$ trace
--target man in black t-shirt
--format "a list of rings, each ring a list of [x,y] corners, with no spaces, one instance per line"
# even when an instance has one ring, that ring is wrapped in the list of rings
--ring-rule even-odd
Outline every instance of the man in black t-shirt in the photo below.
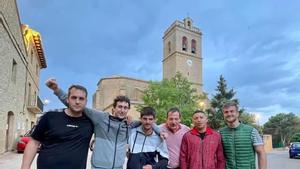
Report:
[[[87,102],[87,91],[84,87],[77,85],[73,85],[69,88],[69,92],[67,100],[69,107],[65,109],[47,112],[41,118],[31,136],[31,139],[27,145],[24,154],[21,169],[29,169],[40,144],[41,146],[37,162],[37,169],[86,169],[86,164],[89,144],[93,131],[93,125],[90,120],[83,112]]]

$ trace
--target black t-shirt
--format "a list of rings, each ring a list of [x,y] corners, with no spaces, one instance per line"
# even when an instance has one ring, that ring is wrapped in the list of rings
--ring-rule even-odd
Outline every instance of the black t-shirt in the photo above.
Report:
[[[71,117],[65,114],[64,110],[58,110],[56,111],[48,112],[43,115],[37,125],[31,136],[35,139],[41,142],[41,147],[37,161],[37,169],[86,169],[86,165],[88,149],[90,140],[93,133],[93,125],[89,118],[84,115],[80,117]]]
[[[202,133],[199,133],[199,137],[203,140],[206,134],[206,132]]]

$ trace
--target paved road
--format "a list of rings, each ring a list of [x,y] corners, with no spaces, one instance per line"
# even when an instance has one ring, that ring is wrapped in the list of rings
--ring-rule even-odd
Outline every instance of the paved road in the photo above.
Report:
[[[23,154],[19,154],[15,152],[7,152],[1,155],[0,156],[0,169],[20,169],[22,161]],[[35,158],[32,164],[31,169],[36,169],[36,158]],[[89,158],[87,162],[87,168],[90,169],[90,159],[91,153],[89,153]]]
[[[268,162],[268,169],[300,169],[300,159],[289,159],[287,150],[275,150],[267,154]],[[21,164],[22,158],[22,154],[18,154],[14,152],[7,152],[7,153],[0,155],[0,169],[19,169]],[[34,160],[33,164],[35,164],[30,168],[32,169],[36,169],[36,163]],[[89,169],[90,169],[90,161],[88,158],[87,167]]]
[[[273,150],[272,152],[268,153],[267,157],[268,161],[268,169],[300,169],[300,158],[296,159],[289,159],[288,150]]]

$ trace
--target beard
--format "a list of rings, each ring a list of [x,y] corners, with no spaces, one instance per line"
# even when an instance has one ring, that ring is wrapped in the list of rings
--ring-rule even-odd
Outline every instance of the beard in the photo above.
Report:
[[[237,117],[230,116],[225,118],[226,122],[231,123],[232,123],[236,121],[237,121]]]

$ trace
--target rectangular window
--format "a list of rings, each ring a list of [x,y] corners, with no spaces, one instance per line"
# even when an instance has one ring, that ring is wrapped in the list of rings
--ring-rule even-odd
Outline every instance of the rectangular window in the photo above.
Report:
[[[36,106],[37,104],[37,95],[36,90],[34,93],[32,105]]]
[[[17,62],[13,59],[12,69],[11,80],[12,82],[16,83],[17,73]]]
[[[33,122],[35,121],[31,121],[31,130],[33,128],[35,123]]]
[[[33,62],[34,53],[32,49],[31,52],[31,57],[30,55],[31,59],[31,65]]]
[[[37,63],[36,65],[36,74],[38,77],[39,73],[39,67]]]
[[[32,84],[28,83],[28,97],[27,95],[28,99],[28,105],[31,106],[32,104],[31,90],[31,85]]]

